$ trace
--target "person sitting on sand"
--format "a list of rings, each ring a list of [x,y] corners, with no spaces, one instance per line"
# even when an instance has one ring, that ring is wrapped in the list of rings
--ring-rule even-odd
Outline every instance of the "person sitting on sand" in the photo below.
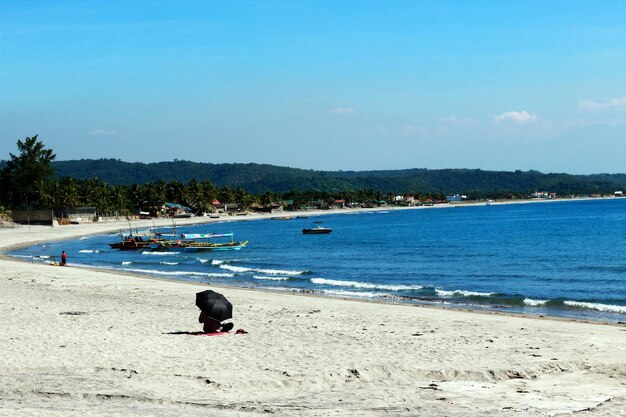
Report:
[[[60,266],[66,266],[67,262],[67,255],[65,251],[62,251],[61,258]]]
[[[199,323],[204,323],[203,327],[203,331],[206,333],[229,332],[233,328],[234,324],[232,323],[227,323],[223,325],[221,322],[207,315],[201,311],[199,318]]]

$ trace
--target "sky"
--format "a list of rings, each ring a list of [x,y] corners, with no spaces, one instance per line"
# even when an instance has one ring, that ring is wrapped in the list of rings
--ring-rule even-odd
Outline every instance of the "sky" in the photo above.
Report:
[[[186,160],[212,163],[251,162],[318,170],[360,170],[422,168],[466,168],[490,170],[532,170],[578,174],[626,172],[626,3],[622,1],[400,1],[234,1],[61,1],[0,0],[0,160],[17,153],[17,140],[36,135],[60,160],[113,158],[131,162]]]

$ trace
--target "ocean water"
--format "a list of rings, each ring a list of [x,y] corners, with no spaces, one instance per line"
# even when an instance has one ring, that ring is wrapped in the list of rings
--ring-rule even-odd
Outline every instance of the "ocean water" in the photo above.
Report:
[[[249,240],[248,246],[240,251],[195,253],[150,251],[122,251],[111,249],[107,244],[119,240],[119,234],[103,235],[62,242],[53,242],[11,252],[15,256],[28,258],[38,262],[48,262],[63,250],[69,253],[68,264],[127,271],[166,278],[243,287],[271,288],[276,290],[313,292],[335,297],[386,300],[543,315],[562,316],[601,321],[626,322],[626,198],[603,200],[476,206],[338,214],[279,221],[269,219],[179,227],[176,233],[234,233],[236,240]],[[301,228],[312,226],[314,221],[323,221],[324,226],[335,229],[330,235],[302,235]]]

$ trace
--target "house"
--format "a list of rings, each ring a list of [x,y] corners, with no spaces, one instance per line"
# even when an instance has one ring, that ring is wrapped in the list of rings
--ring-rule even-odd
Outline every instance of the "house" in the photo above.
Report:
[[[166,213],[168,217],[173,217],[184,216],[188,214],[191,214],[193,210],[191,208],[175,203],[165,202],[162,208],[162,212]]]
[[[454,202],[460,202],[468,198],[467,197],[466,195],[462,195],[456,194],[452,196],[446,196],[446,200],[451,203]]]
[[[615,191],[614,193],[614,197],[622,197],[624,196],[623,191]]]

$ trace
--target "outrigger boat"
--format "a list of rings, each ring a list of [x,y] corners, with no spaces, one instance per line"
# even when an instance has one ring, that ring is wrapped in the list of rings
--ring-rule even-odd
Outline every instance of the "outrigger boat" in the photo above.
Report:
[[[123,241],[113,243],[109,243],[110,247],[114,249],[127,250],[137,250],[149,248],[153,242],[149,240],[146,240],[139,236],[128,235],[121,240]]]
[[[170,240],[164,241],[158,240],[154,242],[158,249],[181,249],[185,251],[207,251],[211,250],[215,251],[232,250],[239,250],[246,246],[249,241],[244,241],[238,242],[233,239],[234,235],[232,232],[227,234],[182,234],[180,240]],[[214,242],[209,239],[221,238],[225,237],[229,237],[231,238],[229,242]]]

